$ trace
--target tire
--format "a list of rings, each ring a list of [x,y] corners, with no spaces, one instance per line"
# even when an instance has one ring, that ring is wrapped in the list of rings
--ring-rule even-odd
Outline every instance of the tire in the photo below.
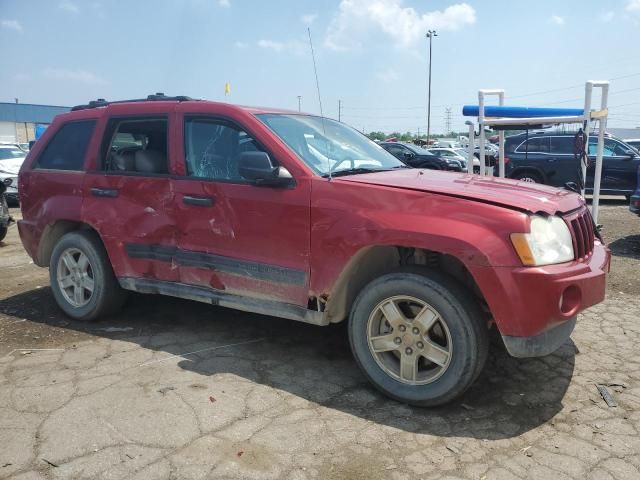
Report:
[[[8,231],[8,227],[4,226],[6,227],[0,227],[0,241],[4,240],[4,239],[6,236]]]
[[[518,180],[531,183],[540,183],[540,184],[544,183],[540,175],[534,172],[527,171],[519,172],[512,176],[512,178]]]
[[[49,266],[51,287],[55,300],[64,313],[73,319],[85,321],[94,320],[101,316],[114,313],[120,309],[126,299],[126,292],[122,290],[114,274],[106,252],[100,239],[96,234],[88,231],[74,231],[63,236],[54,247]],[[76,272],[75,278],[64,258],[69,259],[68,254],[75,258],[77,262],[73,268],[82,269],[82,256],[87,259],[88,266],[84,274]],[[60,276],[80,283],[68,285],[65,289],[63,281],[59,281]],[[79,286],[83,286],[81,295],[76,298],[75,294]],[[93,290],[85,289],[89,284],[86,279],[92,280]]]
[[[350,343],[356,362],[373,385],[385,394],[401,402],[417,406],[436,406],[450,402],[468,389],[481,373],[488,355],[489,333],[478,304],[472,300],[472,295],[451,278],[438,272],[425,269],[408,268],[385,275],[369,283],[358,296],[352,308],[348,327]],[[401,332],[402,323],[392,327],[382,319],[387,320],[387,315],[382,315],[380,305],[388,306],[390,301],[394,302],[399,310],[409,314],[404,317],[404,321],[414,315]],[[425,325],[418,321],[417,311],[427,312],[423,319],[435,313],[441,317],[424,336],[424,329],[417,336],[412,327]],[[413,359],[421,356],[414,365],[419,366],[413,379],[402,378],[401,358]],[[442,350],[449,350],[448,360],[440,353],[439,362],[446,365],[439,366],[427,360],[422,354],[429,352],[433,358],[433,343]],[[403,303],[397,298],[408,298],[419,300],[417,304]],[[381,346],[381,350],[393,348],[397,350],[374,353],[372,345]],[[386,332],[380,334],[376,325],[385,325]],[[377,337],[382,343],[369,342],[371,337]],[[401,350],[412,355],[403,356]],[[387,334],[393,337],[393,346]],[[395,348],[399,339],[402,345]]]

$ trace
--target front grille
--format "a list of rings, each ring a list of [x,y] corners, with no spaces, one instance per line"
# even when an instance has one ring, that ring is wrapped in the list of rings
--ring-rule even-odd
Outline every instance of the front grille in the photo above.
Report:
[[[594,243],[595,237],[593,220],[591,214],[586,207],[575,213],[570,215],[565,218],[571,229],[572,238],[575,260],[582,260],[587,258],[592,254],[594,247]]]

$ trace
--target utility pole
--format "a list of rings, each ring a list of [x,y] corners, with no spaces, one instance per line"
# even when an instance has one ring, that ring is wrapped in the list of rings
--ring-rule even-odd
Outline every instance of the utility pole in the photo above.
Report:
[[[338,121],[341,121],[341,100],[338,100]]]
[[[445,134],[448,135],[451,131],[452,110],[449,106],[448,108],[445,109]]]
[[[301,112],[301,97],[302,99],[301,95],[299,95],[297,96],[298,102],[298,111]]]
[[[432,57],[432,43],[433,37],[437,36],[436,30],[428,30],[426,36],[429,40],[429,56],[428,79],[428,96],[427,119],[427,145],[429,144],[430,130],[430,122],[431,84]]]

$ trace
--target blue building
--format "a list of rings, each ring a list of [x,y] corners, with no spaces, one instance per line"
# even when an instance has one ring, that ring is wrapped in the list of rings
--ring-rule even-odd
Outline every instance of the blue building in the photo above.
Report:
[[[69,111],[71,107],[14,103],[0,103],[0,142],[23,143],[36,139],[53,120],[56,115]]]

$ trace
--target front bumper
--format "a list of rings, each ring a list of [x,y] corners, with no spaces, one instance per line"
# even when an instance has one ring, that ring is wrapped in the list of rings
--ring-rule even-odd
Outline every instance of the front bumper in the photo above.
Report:
[[[563,345],[569,338],[576,325],[576,318],[575,316],[537,335],[526,337],[522,337],[503,335],[502,338],[506,348],[510,355],[514,357],[521,358],[544,356],[551,354]]]
[[[640,216],[640,194],[638,195],[632,195],[630,199],[630,203],[629,210],[633,213]]]
[[[517,357],[548,355],[559,347],[569,338],[578,313],[604,300],[605,296],[606,278],[610,264],[610,251],[597,240],[593,252],[587,260],[540,267],[521,267],[515,268],[503,267],[483,268],[473,273],[484,295],[493,317],[510,353]],[[492,285],[485,283],[492,280],[496,283]]]

